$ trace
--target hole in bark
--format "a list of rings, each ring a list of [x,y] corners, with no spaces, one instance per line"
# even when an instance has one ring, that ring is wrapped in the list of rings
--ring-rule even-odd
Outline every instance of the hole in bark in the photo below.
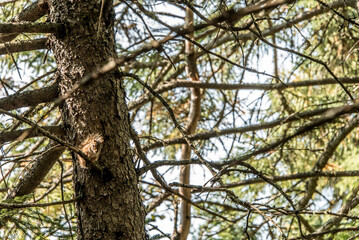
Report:
[[[124,236],[123,232],[115,232],[115,235],[116,239],[122,239],[123,235]]]
[[[84,186],[81,184],[77,182],[75,184],[75,192],[78,194],[83,194],[84,190],[83,192],[84,189]]]
[[[111,181],[114,177],[111,171],[107,168],[106,167],[103,171],[103,183],[106,184]]]

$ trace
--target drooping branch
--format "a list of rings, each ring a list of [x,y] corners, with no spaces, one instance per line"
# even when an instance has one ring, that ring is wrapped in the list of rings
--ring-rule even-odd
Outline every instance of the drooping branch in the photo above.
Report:
[[[319,159],[318,159],[313,168],[313,171],[320,171],[324,168],[328,161],[332,156],[339,145],[344,139],[353,129],[359,125],[359,117],[355,117],[349,124],[343,127],[332,139],[327,145],[325,150]],[[300,209],[304,208],[312,197],[315,192],[316,187],[318,183],[318,177],[311,179],[307,182],[307,190],[302,198],[299,202],[298,204],[298,208]]]
[[[177,36],[183,36],[208,27],[212,26],[216,26],[221,23],[226,22],[233,25],[244,17],[253,14],[280,6],[281,5],[290,4],[296,1],[294,0],[265,0],[257,3],[253,5],[247,7],[236,9],[234,7],[228,10],[223,12],[220,16],[217,16],[211,19],[196,25],[188,27],[182,28],[181,26],[175,27],[170,26],[169,24],[161,20],[156,16],[150,12],[145,9],[138,1],[133,1],[143,14],[161,24],[177,34]]]
[[[37,0],[27,7],[17,16],[13,19],[13,22],[29,21],[33,22],[37,20],[46,14],[48,10],[47,0]]]
[[[359,203],[359,195],[358,197],[359,186],[358,186],[354,188],[349,197],[345,202],[341,208],[338,213],[338,216],[336,216],[327,221],[317,232],[318,233],[325,231],[327,231],[333,227],[336,226],[338,226],[341,221],[343,220],[344,216],[348,214],[350,210],[351,210],[356,207]]]
[[[233,19],[230,15],[232,14],[235,15],[233,11],[238,13],[235,21],[239,21],[243,16],[252,14],[265,9],[259,7],[268,7],[268,9],[273,9],[269,5],[273,6],[274,5],[278,6],[284,4],[289,4],[296,1],[263,1],[255,5],[253,5],[247,8],[238,9],[238,10],[231,9],[221,14],[221,16],[216,17],[213,19],[190,28],[173,27],[158,18],[152,13],[148,11],[137,1],[133,1],[143,14],[161,24],[177,34],[176,36],[166,37],[168,41],[178,36],[185,36],[185,35],[207,27],[212,25],[216,26],[219,22],[228,22],[234,24]],[[272,28],[268,28],[260,33],[264,37],[269,36],[282,30],[289,28],[302,21],[309,20],[314,17],[326,12],[330,11],[330,9],[323,6],[319,6],[311,11],[305,12],[290,20],[287,20],[282,24],[277,25]],[[213,43],[209,43],[210,46],[205,46],[204,49],[212,49],[222,45],[227,42],[232,40],[241,41],[255,40],[256,38],[255,34],[251,33],[238,34],[235,38],[232,34],[226,34],[225,36],[218,39]],[[343,1],[337,1],[330,4],[330,7],[333,9],[340,8],[348,6],[354,6],[356,2],[355,0],[351,0],[344,3]],[[209,32],[215,32],[216,28],[214,28],[209,30]],[[160,45],[164,44],[167,41],[160,41]],[[203,35],[204,37],[207,33]]]
[[[49,132],[44,128],[24,117],[11,112],[6,111],[2,109],[0,109],[0,114],[3,114],[9,116],[29,125],[32,127],[31,130],[23,134],[29,135],[32,131],[37,131],[42,135],[59,144],[62,146],[66,147],[77,154],[81,157],[86,161],[86,163],[92,164],[92,162],[87,155],[78,148],[67,142]]]
[[[222,164],[228,167],[236,165],[241,163],[257,155],[265,153],[278,147],[286,143],[290,140],[294,138],[302,135],[316,128],[324,125],[331,122],[338,117],[349,112],[356,111],[358,110],[359,104],[354,104],[352,105],[348,105],[343,107],[339,107],[328,111],[323,114],[318,118],[314,120],[310,123],[301,127],[294,133],[290,135],[272,143],[266,145],[258,149],[228,161]]]
[[[300,14],[291,20],[287,20],[283,23],[269,28],[262,31],[261,33],[263,37],[269,36],[285,29],[291,28],[296,24],[305,21],[309,20],[314,17],[329,11],[329,9],[323,6],[319,6],[311,11]],[[230,85],[218,85],[212,86],[209,84],[208,88],[221,89],[245,89],[250,88],[254,89],[271,90],[276,89],[280,90],[286,87],[282,84],[277,85],[256,84]],[[232,40],[241,41],[245,42],[249,40],[253,40],[257,37],[252,33],[237,34],[235,39],[232,34],[227,34],[223,37],[218,39],[213,43],[209,43],[208,46],[205,46],[205,49],[212,49],[220,46]],[[176,87],[175,85],[186,87],[196,87],[197,83],[193,83],[195,84],[179,81],[175,83],[169,83],[157,88],[156,91],[160,93],[167,91]],[[141,106],[145,103],[153,99],[153,97],[148,93],[146,93],[138,99],[134,101],[129,104],[129,109],[133,110]],[[342,1],[337,1],[330,4],[332,9],[345,7],[349,4],[351,6],[355,4],[355,1],[349,1],[345,3]],[[289,83],[289,87],[310,86],[311,82],[305,83],[304,80],[303,82],[293,83]],[[331,80],[327,79],[323,80],[323,84],[331,84]],[[196,54],[197,58],[206,53],[203,51]],[[342,81],[351,80],[343,78],[339,78],[339,81]],[[198,85],[204,84],[201,86],[206,89],[205,83],[198,83]],[[163,41],[159,42],[159,46],[163,44],[167,41]],[[135,4],[140,5],[142,9],[142,5],[138,3]],[[168,41],[173,38],[168,37]],[[196,40],[202,38],[199,36]],[[154,20],[158,19],[153,17]],[[347,83],[353,83],[352,81]],[[319,86],[322,83],[318,83]],[[329,80],[329,82],[325,81]],[[312,82],[314,84],[316,82]]]
[[[310,20],[312,18],[321,14],[329,11],[329,9],[323,6],[319,6],[311,10],[298,15],[294,18],[289,20],[287,18],[284,23],[273,26],[262,31],[262,35],[263,37],[271,35],[278,32],[282,30],[289,29],[297,24],[301,22]],[[257,37],[252,33],[246,33],[242,34],[238,34],[234,40],[233,34],[226,34],[222,37],[217,39],[213,43],[211,42],[206,45],[206,49],[212,49],[220,46],[232,40],[241,41],[245,42],[249,40],[253,40]],[[345,7],[349,4],[355,4],[355,0],[352,0],[347,2],[343,3],[343,1],[338,1],[331,3],[331,8],[340,8]],[[216,32],[216,28],[214,28],[209,30],[202,34],[200,34],[194,38],[197,41],[204,38],[209,36],[209,34]],[[184,59],[178,55],[178,57],[174,58],[173,61],[176,64]],[[197,59],[205,53],[205,52],[196,52]],[[150,62],[150,67],[158,66],[158,63]],[[147,100],[149,94],[145,93],[141,98],[146,98]],[[167,37],[167,41],[174,37]],[[165,41],[161,41],[161,45],[165,43]],[[127,65],[124,69],[130,69],[133,67],[127,68]],[[153,88],[157,88],[157,83],[156,86],[152,86]],[[135,108],[131,104],[131,109]],[[137,6],[140,3],[136,2]],[[171,76],[170,79],[174,79]]]
[[[47,150],[36,159],[34,164],[28,170],[25,168],[26,173],[24,175],[20,180],[16,186],[9,194],[6,199],[12,199],[18,196],[23,196],[33,192],[42,181],[61,155],[66,148],[62,146],[57,145],[53,142],[48,144]]]

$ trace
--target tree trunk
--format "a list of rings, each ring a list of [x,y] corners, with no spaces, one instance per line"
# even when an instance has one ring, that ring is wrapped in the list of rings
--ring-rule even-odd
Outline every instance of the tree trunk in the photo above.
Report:
[[[146,239],[144,224],[145,214],[138,188],[138,182],[129,146],[129,129],[128,112],[125,100],[125,95],[119,71],[115,70],[108,73],[72,94],[60,108],[68,142],[81,149],[89,156],[88,146],[100,155],[95,159],[101,170],[84,163],[80,164],[81,158],[73,154],[74,164],[74,178],[75,194],[81,198],[76,204],[78,219],[78,239]],[[66,24],[66,33],[50,36],[50,46],[54,53],[58,69],[57,75],[62,96],[69,91],[77,82],[100,66],[104,65],[110,58],[115,57],[112,1],[104,1],[110,3],[109,8],[105,7],[102,16],[100,30],[98,22],[100,14],[101,1],[85,0],[64,0],[60,1],[49,0],[50,21]],[[85,144],[96,137],[102,141],[96,142],[102,146],[90,145]]]

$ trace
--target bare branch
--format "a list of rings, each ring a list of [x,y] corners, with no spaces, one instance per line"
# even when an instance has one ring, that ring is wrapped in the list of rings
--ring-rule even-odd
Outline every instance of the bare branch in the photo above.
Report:
[[[306,133],[311,130],[324,124],[328,123],[332,121],[336,118],[353,110],[357,111],[359,106],[358,102],[357,104],[349,105],[333,109],[326,112],[318,119],[316,119],[309,124],[302,127],[298,129],[295,133],[281,139],[268,145],[256,150],[252,152],[241,156],[232,160],[225,162],[224,165],[233,166],[238,164],[249,159],[254,156],[267,152],[283,144],[296,137]]]
[[[27,40],[0,44],[0,55],[19,52],[29,51],[33,50],[46,49],[46,43],[47,39],[45,38],[41,38],[39,39],[31,40]]]
[[[330,108],[325,108],[293,114],[287,117],[280,118],[276,120],[270,122],[257,124],[236,128],[231,128],[220,130],[215,130],[196,134],[189,136],[190,141],[197,140],[206,140],[212,138],[226,135],[243,133],[248,132],[265,129],[271,128],[282,124],[291,122],[320,115],[326,112],[331,110],[335,111],[341,108],[345,108],[348,106],[340,106],[342,107]],[[186,143],[184,138],[172,138],[174,139],[163,140],[147,145],[143,147],[144,151],[148,151],[156,148],[170,146],[170,145]],[[352,107],[346,109],[346,111],[342,114],[353,113],[357,111],[354,105],[347,105]]]
[[[170,192],[165,191],[165,192],[161,194],[156,198],[149,204],[148,205],[146,211],[148,213],[150,212],[157,207],[172,194],[168,193]]]
[[[25,139],[35,137],[42,136],[41,132],[40,132],[35,129],[31,128],[27,128],[27,129],[16,130],[8,132],[4,132],[0,133],[0,144],[16,140],[17,139],[21,136],[25,136],[26,135]],[[42,128],[52,134],[61,136],[64,135],[64,132],[61,126],[44,126]]]
[[[23,107],[33,106],[37,105],[41,103],[50,102],[54,100],[58,97],[59,92],[58,91],[58,87],[57,83],[54,83],[53,85],[36,90],[26,91],[19,94],[10,95],[10,96],[3,98],[0,99],[0,109],[7,110],[11,110]]]
[[[327,71],[337,82],[342,88],[354,103],[355,100],[352,94],[347,88],[334,73],[328,66],[325,62],[321,60],[294,50],[289,48],[283,47],[278,46],[270,42],[265,39],[259,34],[254,31],[252,31],[261,41],[274,48],[287,52],[291,53],[310,60],[323,66]]]
[[[332,172],[324,171],[325,172],[317,171],[310,171],[312,172],[297,173],[297,174],[278,176],[274,176],[270,178],[273,182],[285,181],[299,179],[303,179],[317,177],[326,177],[330,178],[343,177],[355,177],[359,176],[359,171],[330,171]],[[259,183],[261,183],[266,182],[262,179],[258,178],[254,178],[254,179],[243,180],[243,181],[231,183],[227,184],[226,187],[231,188]]]
[[[45,136],[61,145],[66,147],[77,154],[81,157],[88,163],[91,165],[92,162],[86,154],[76,147],[52,134],[46,130],[42,127],[26,118],[10,112],[0,109],[0,114],[4,114],[6,115],[14,118],[31,126],[34,131],[38,131],[39,132],[44,136]]]
[[[45,0],[38,0],[34,2],[31,5],[26,8],[17,16],[11,21],[13,22],[17,22],[26,21],[33,22],[37,20],[43,16],[48,12],[48,8],[47,1]],[[14,34],[0,34],[0,43],[8,42],[14,39],[18,34]]]
[[[176,80],[162,85],[158,87],[155,91],[160,94],[173,89],[183,87],[187,88],[187,87],[207,89],[226,90],[281,90],[300,87],[317,86],[336,84],[338,83],[335,79],[327,78],[325,79],[311,80],[291,82],[284,85],[280,83],[274,84],[248,83],[235,84],[215,83],[211,83],[195,82],[187,80]],[[148,95],[143,95],[138,99],[129,103],[129,109],[132,110],[144,104],[152,99],[152,97]],[[352,84],[359,83],[359,77],[354,77],[350,78],[347,77],[338,79],[344,84]]]
[[[82,198],[80,197],[75,197],[77,198],[70,199],[70,200],[54,202],[44,203],[28,203],[16,204],[4,203],[0,203],[0,209],[17,209],[35,207],[45,207],[57,205],[61,205],[66,204],[73,203]]]
[[[63,31],[64,31],[64,25],[60,23],[52,23],[48,22],[40,23],[24,22],[20,22],[22,23],[0,23],[0,33],[59,33]]]

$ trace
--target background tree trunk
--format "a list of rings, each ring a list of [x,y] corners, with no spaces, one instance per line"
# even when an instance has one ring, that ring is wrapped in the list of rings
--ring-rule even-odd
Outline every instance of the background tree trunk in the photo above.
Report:
[[[115,70],[106,74],[99,79],[75,93],[65,101],[62,107],[62,116],[68,141],[80,149],[85,140],[94,135],[99,135],[103,140],[102,150],[97,162],[101,169],[97,170],[90,166],[83,167],[79,165],[78,157],[74,155],[74,183],[76,196],[80,196],[81,200],[77,203],[78,223],[78,239],[145,239],[144,219],[145,213],[139,194],[137,177],[135,171],[129,146],[129,131],[128,110],[124,100],[125,95],[119,71]],[[110,58],[115,56],[112,9],[104,12],[100,32],[98,32],[98,25],[100,2],[87,0],[77,1],[65,0],[67,1],[49,1],[50,21],[66,24],[66,34],[51,36],[50,41],[51,48],[54,52],[58,68],[57,74],[61,95],[67,93],[77,82],[100,66],[106,64]]]
[[[186,131],[190,134],[195,133],[198,123],[200,117],[201,105],[201,93],[199,88],[191,88],[190,108],[186,125]],[[181,216],[181,222],[179,230],[179,235],[177,238],[181,240],[186,240],[190,230],[191,222],[191,207],[190,203],[186,200],[182,199],[180,212]],[[185,51],[187,58],[187,78],[192,81],[199,81],[198,70],[196,64],[196,59],[194,45],[190,41],[186,40],[185,43]],[[183,165],[180,169],[180,183],[186,185],[190,184],[190,165]],[[181,160],[191,160],[191,147],[187,144],[183,144],[181,151]],[[192,10],[188,7],[186,7],[185,27],[193,27],[194,16]],[[180,193],[186,197],[186,198],[191,199],[191,189],[184,187],[179,188]],[[194,34],[193,33],[188,36],[193,39]]]

